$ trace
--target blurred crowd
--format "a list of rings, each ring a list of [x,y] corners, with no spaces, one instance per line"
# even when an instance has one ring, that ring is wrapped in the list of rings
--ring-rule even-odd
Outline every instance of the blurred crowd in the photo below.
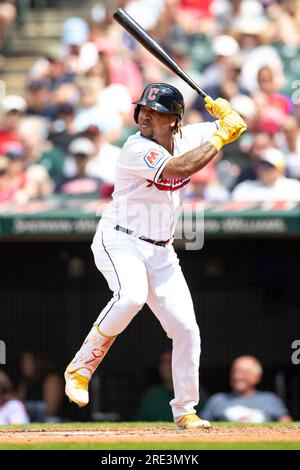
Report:
[[[226,147],[210,165],[192,177],[187,196],[189,200],[197,199],[219,202],[228,200],[243,201],[300,200],[300,31],[300,0],[115,0],[95,4],[90,13],[90,21],[77,17],[67,18],[62,27],[60,47],[49,48],[48,56],[39,58],[29,71],[24,96],[8,95],[1,100],[0,147],[0,203],[11,202],[23,204],[32,199],[59,196],[109,198],[113,192],[115,167],[122,146],[128,136],[138,130],[133,119],[133,101],[139,98],[145,85],[151,82],[168,82],[179,88],[184,95],[186,105],[185,124],[211,120],[200,97],[180,79],[165,68],[114,21],[112,16],[117,7],[123,7],[151,34],[212,98],[222,97],[228,99],[247,122],[248,132],[232,145]],[[5,33],[4,25],[14,20],[13,11],[1,7],[12,2],[0,2],[0,30]]]
[[[10,379],[4,371],[0,369],[0,425],[17,424],[26,424],[30,422],[44,422],[53,423],[69,421],[71,417],[66,415],[66,405],[64,401],[64,389],[61,375],[57,372],[52,357],[40,347],[23,351],[21,355],[19,381],[14,389]],[[229,381],[230,391],[220,392],[209,396],[205,388],[200,383],[200,401],[197,407],[197,413],[206,420],[217,421],[260,423],[267,422],[289,422],[293,421],[282,397],[270,391],[262,391],[258,388],[263,378],[263,368],[259,360],[253,356],[240,356],[233,361],[229,373]],[[171,351],[165,351],[160,356],[158,368],[159,376],[157,382],[144,390],[135,410],[131,417],[133,421],[153,422],[158,421],[173,422],[170,402],[174,396],[172,377],[172,356]],[[107,417],[108,413],[99,413]]]

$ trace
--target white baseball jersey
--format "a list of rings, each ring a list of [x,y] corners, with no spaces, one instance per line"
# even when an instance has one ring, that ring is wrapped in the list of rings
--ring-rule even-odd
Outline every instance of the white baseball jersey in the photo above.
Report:
[[[170,403],[175,421],[182,416],[196,413],[195,407],[199,401],[200,332],[196,320],[192,299],[173,246],[169,243],[162,247],[136,237],[143,236],[158,241],[165,241],[172,238],[189,177],[181,179],[164,179],[161,173],[171,158],[180,156],[204,143],[215,131],[219,124],[217,122],[188,125],[182,129],[182,138],[179,133],[174,136],[174,147],[173,156],[163,147],[152,140],[142,137],[139,131],[129,138],[122,149],[117,164],[115,187],[112,201],[104,212],[93,240],[92,249],[96,266],[105,278],[113,295],[111,299],[101,312],[81,347],[68,367],[68,373],[77,372],[89,380],[117,336],[122,333],[146,302],[173,343],[172,358],[172,376],[174,388],[174,398]],[[113,229],[117,225],[132,230],[137,236]]]
[[[119,225],[132,231],[137,235],[144,236],[156,241],[167,240],[173,236],[180,211],[180,207],[184,197],[186,186],[190,181],[189,177],[182,179],[162,179],[162,172],[171,158],[181,156],[187,152],[201,145],[211,137],[218,127],[218,121],[187,125],[182,128],[182,137],[179,132],[174,137],[174,150],[172,155],[162,146],[154,141],[144,137],[139,132],[129,137],[122,150],[118,160],[116,172],[115,187],[112,201],[103,213],[101,225],[107,222],[111,225]]]

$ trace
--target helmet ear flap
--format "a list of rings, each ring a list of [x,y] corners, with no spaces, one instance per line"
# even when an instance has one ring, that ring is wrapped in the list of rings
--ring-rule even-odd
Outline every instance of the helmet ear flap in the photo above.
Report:
[[[138,117],[140,110],[140,105],[136,105],[134,112],[134,119],[137,124],[138,122]]]

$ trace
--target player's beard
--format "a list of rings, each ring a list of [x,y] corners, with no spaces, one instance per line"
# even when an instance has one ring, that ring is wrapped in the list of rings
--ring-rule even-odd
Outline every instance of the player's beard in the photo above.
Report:
[[[153,139],[153,128],[150,126],[148,126],[144,128],[142,127],[144,126],[140,125],[140,131],[142,136],[146,138]]]

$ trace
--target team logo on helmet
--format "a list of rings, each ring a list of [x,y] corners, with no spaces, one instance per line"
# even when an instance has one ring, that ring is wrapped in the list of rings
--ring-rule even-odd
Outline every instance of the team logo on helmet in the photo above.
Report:
[[[152,87],[154,88],[151,88],[148,94],[147,100],[148,98],[150,101],[155,100],[159,91],[159,88]]]

